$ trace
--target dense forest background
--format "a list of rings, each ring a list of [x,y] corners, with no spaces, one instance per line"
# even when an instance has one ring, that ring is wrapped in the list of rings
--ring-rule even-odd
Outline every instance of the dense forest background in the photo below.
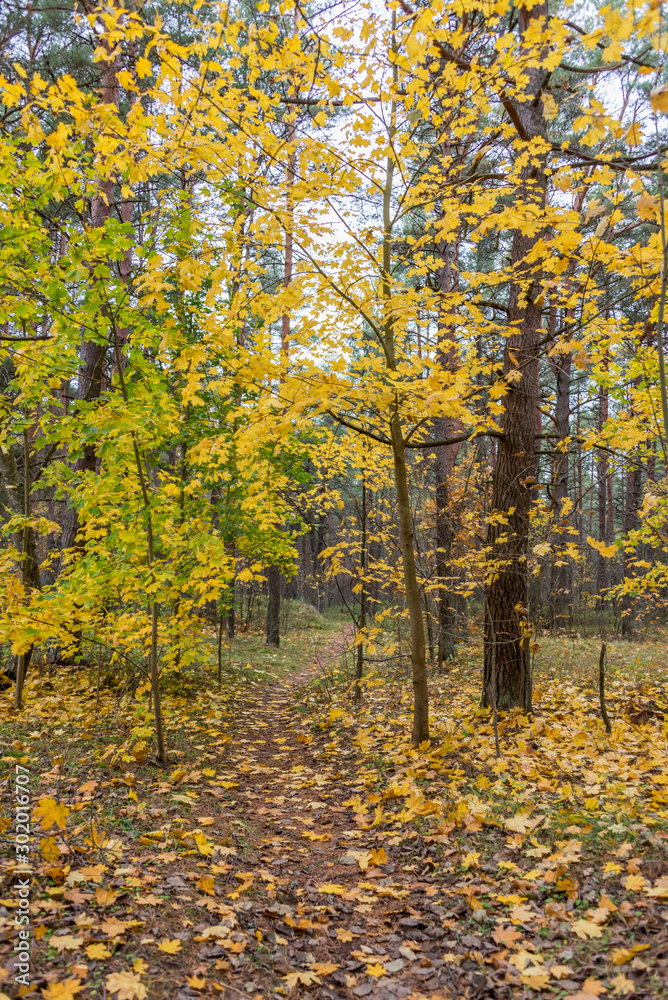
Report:
[[[133,3],[2,5],[2,252],[0,263],[2,666],[21,704],[24,679],[37,664],[102,660],[123,679],[150,677],[161,757],[160,682],[222,652],[237,634],[263,627],[268,644],[279,646],[293,602],[345,613],[359,696],[366,663],[405,665],[413,681],[415,742],[428,738],[428,670],[446,668],[468,637],[482,635],[482,704],[503,708],[532,706],[532,660],[545,630],[628,637],[664,626],[666,601],[665,458],[667,420],[663,351],[666,249],[663,190],[668,94],[663,79],[661,4],[455,3],[355,5]]]

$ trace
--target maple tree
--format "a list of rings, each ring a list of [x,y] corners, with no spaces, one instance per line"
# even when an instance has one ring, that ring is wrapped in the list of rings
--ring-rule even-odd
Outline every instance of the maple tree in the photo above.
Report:
[[[43,996],[147,996],[145,959],[119,961],[130,941],[153,948],[151,963],[192,957],[174,923],[135,937],[145,918],[122,909],[117,889],[139,890],[149,911],[163,905],[119,831],[116,791],[130,796],[122,815],[166,866],[191,855],[198,904],[214,922],[192,932],[204,953],[186,978],[189,995],[215,990],[211,971],[236,975],[267,933],[285,962],[280,989],[382,994],[384,978],[401,974],[414,994],[502,988],[485,975],[502,970],[508,990],[576,989],[578,998],[635,990],[649,967],[621,930],[666,897],[652,851],[661,850],[663,695],[655,677],[621,651],[640,637],[650,644],[665,628],[668,404],[664,355],[666,289],[664,11],[654,0],[590,9],[577,4],[445,2],[320,7],[288,2],[141,5],[114,3],[3,14],[0,291],[0,651],[7,716],[17,728],[16,760],[31,757],[25,726],[47,733],[54,713],[87,743],[86,760],[115,775],[99,794],[78,774],[65,794],[57,783],[74,763],[56,759],[34,804],[41,878],[75,909],[72,934],[41,933],[50,958],[77,955],[71,976],[44,980]],[[245,866],[219,807],[246,807],[289,823],[283,784],[332,796],[331,824],[300,815],[300,874],[318,857],[337,871],[283,904],[283,840]],[[542,931],[584,950],[613,940],[612,967],[630,969],[604,981],[543,953]],[[374,943],[353,923],[319,935],[351,902],[358,914],[404,913],[405,939]],[[303,669],[316,653],[326,661],[316,679],[300,674],[300,694],[275,676],[291,662]],[[590,700],[568,643],[581,642],[598,698]],[[422,949],[424,924],[453,934],[452,950]],[[252,939],[248,916],[265,893],[271,920]],[[253,740],[252,718],[276,743],[277,768]],[[292,772],[272,712],[295,738]],[[207,780],[217,813],[192,814]],[[309,935],[321,951],[302,962],[293,944]],[[179,753],[180,729],[211,741]],[[70,35],[79,48],[54,56],[51,41]],[[585,644],[587,630],[606,640],[600,651]],[[233,767],[216,757],[223,745],[238,757]],[[340,812],[350,828],[329,842]],[[110,732],[93,739],[99,711]],[[473,961],[484,981],[463,981]],[[593,844],[607,837],[603,868]]]

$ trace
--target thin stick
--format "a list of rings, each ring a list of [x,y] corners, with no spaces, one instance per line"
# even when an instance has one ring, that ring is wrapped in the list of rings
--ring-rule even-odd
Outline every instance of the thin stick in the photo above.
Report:
[[[221,609],[219,621],[217,654],[218,660],[218,683],[219,689],[222,685],[222,643],[223,621],[223,610]]]
[[[492,693],[493,701],[493,722],[495,741],[496,757],[501,758],[498,728],[498,712],[497,708],[498,694],[497,690],[498,688],[496,670],[496,641],[494,631],[492,625],[491,664],[492,685],[493,689]]]
[[[28,530],[27,520],[30,515],[30,504],[29,491],[30,487],[28,431],[27,426],[23,429],[24,449],[24,514],[26,521],[23,528],[22,537],[20,572],[20,578],[24,594],[26,589],[26,569]],[[15,710],[21,710],[25,672],[25,653],[21,653],[18,657],[16,673],[14,706]]]
[[[607,712],[605,701],[605,664],[607,649],[606,643],[602,642],[599,661],[599,695],[601,715],[607,734],[611,734],[611,724]]]
[[[96,689],[96,709],[100,708],[99,707],[100,682],[101,662],[101,652],[102,648],[100,645],[98,648],[98,662],[97,666]]]

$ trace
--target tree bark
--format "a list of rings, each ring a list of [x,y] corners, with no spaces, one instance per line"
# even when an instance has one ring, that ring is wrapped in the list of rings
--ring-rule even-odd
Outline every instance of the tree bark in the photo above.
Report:
[[[399,417],[395,415],[391,423],[394,464],[394,476],[396,488],[405,593],[409,614],[411,641],[411,658],[414,705],[412,741],[417,746],[429,737],[428,685],[427,680],[425,637],[421,598],[416,569],[413,532],[404,441]]]
[[[542,237],[540,231],[526,233],[516,229],[512,240],[511,259],[514,275],[509,294],[509,326],[514,332],[506,338],[504,348],[504,375],[508,383],[503,422],[504,437],[499,441],[497,458],[493,476],[492,519],[488,525],[486,581],[487,602],[483,705],[488,707],[493,701],[492,687],[495,685],[499,709],[518,706],[526,711],[531,710],[532,694],[528,616],[528,589],[527,564],[532,475],[534,460],[534,427],[537,392],[536,370],[542,313],[538,265],[526,259]],[[525,69],[527,83],[525,100],[514,100],[517,117],[528,140],[546,138],[546,128],[539,97],[546,75],[543,69],[531,66]],[[517,193],[518,200],[534,206],[539,214],[544,210],[546,188],[545,153],[540,151],[521,170],[522,187]],[[519,11],[519,30],[521,39],[529,35],[537,20],[548,18],[547,2]],[[495,651],[496,686],[493,678],[490,652]]]
[[[267,571],[267,577],[268,595],[266,625],[266,643],[277,648],[280,646],[280,592],[281,576],[279,567],[271,565]]]
[[[560,532],[560,542],[568,541],[568,518],[561,516],[564,501],[568,498],[568,472],[569,466],[568,453],[565,448],[570,429],[571,353],[555,355],[550,361],[555,380],[556,399],[554,420],[557,442],[553,464],[553,496],[555,516],[558,520]],[[551,627],[556,628],[567,624],[569,603],[571,596],[572,577],[570,565],[566,559],[557,554],[557,565],[553,563],[551,569],[551,586],[552,604]]]

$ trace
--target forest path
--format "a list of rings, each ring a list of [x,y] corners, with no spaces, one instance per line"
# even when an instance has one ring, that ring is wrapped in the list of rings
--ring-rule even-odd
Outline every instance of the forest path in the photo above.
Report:
[[[440,996],[450,992],[454,984],[441,956],[441,909],[429,901],[435,890],[429,866],[420,877],[413,847],[391,848],[386,834],[370,825],[366,807],[355,812],[350,800],[359,795],[354,749],[332,744],[327,733],[312,735],[310,721],[299,713],[294,690],[340,655],[349,637],[343,633],[321,650],[316,663],[282,683],[250,690],[236,708],[223,781],[237,783],[223,813],[230,821],[230,853],[216,866],[216,883],[226,882],[221,898],[228,898],[236,885],[249,885],[238,900],[230,900],[238,928],[227,942],[209,940],[200,947],[198,974],[220,976],[220,986],[229,996],[280,997],[275,989],[324,1000],[363,997],[379,1000]],[[179,991],[180,1000],[195,995],[188,989]],[[408,870],[404,871],[398,859],[399,849]],[[206,935],[206,928],[200,924],[194,930]]]

